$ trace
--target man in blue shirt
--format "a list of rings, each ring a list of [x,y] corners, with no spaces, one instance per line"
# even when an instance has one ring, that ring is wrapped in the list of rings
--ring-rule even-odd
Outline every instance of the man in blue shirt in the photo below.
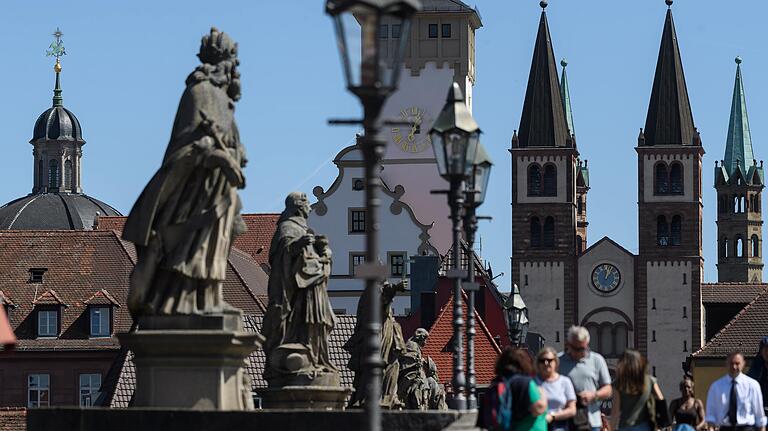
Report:
[[[766,417],[763,408],[763,400],[760,386],[758,382],[742,373],[745,363],[744,356],[739,352],[732,352],[726,360],[728,374],[717,380],[710,386],[707,397],[705,418],[711,431],[718,427],[720,431],[765,431]]]
[[[566,340],[566,350],[558,355],[560,359],[559,373],[567,376],[572,380],[577,396],[577,407],[586,407],[588,412],[589,425],[593,431],[600,431],[602,424],[600,405],[601,401],[612,398],[611,380],[606,361],[599,353],[590,351],[589,347],[590,337],[588,330],[580,326],[572,326],[568,332]]]

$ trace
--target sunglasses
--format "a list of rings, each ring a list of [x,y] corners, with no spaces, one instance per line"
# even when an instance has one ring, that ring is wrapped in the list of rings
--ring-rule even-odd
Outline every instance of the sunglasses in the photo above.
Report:
[[[555,361],[555,358],[541,358],[537,360],[539,364],[548,364]]]
[[[578,346],[578,347],[573,345],[569,345],[570,349],[571,349],[576,352],[584,352],[590,349],[588,348],[590,347],[582,347]]]

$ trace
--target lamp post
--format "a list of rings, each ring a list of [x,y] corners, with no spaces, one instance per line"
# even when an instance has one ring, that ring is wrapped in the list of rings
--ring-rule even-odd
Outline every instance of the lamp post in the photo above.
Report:
[[[484,201],[486,194],[492,166],[492,162],[483,145],[479,144],[472,170],[472,173],[465,185],[465,209],[463,225],[467,247],[469,251],[467,283],[463,286],[468,295],[467,344],[466,362],[467,366],[467,408],[471,410],[477,409],[476,383],[474,354],[475,322],[475,296],[480,287],[475,281],[474,255],[473,257],[475,235],[479,218],[476,214],[476,210]]]
[[[464,392],[466,383],[462,355],[462,329],[463,323],[462,306],[461,280],[466,275],[460,268],[461,259],[460,250],[460,215],[464,201],[462,194],[463,182],[471,175],[479,140],[480,130],[468,109],[459,85],[454,82],[449,90],[446,103],[429,131],[440,175],[449,182],[448,201],[452,226],[452,238],[453,268],[447,275],[453,279],[453,297],[454,301],[453,316],[453,396],[447,401],[452,409],[465,410],[467,406]]]
[[[525,344],[529,325],[528,316],[528,310],[518,288],[517,284],[513,284],[513,291],[507,298],[503,306],[505,310],[505,315],[509,332],[509,336],[512,343],[517,346],[521,346]]]
[[[386,277],[386,268],[378,262],[378,241],[379,171],[385,145],[378,137],[379,131],[378,121],[383,106],[389,96],[396,90],[404,52],[410,35],[411,16],[422,8],[420,0],[326,0],[326,13],[332,16],[347,89],[360,99],[364,112],[363,120],[336,121],[337,124],[363,124],[364,136],[358,141],[364,158],[366,225],[366,264],[356,267],[356,274],[365,280],[365,288],[371,301],[368,305],[367,316],[357,316],[366,319],[364,360],[366,396],[366,429],[373,431],[381,429],[381,413],[380,409],[382,364],[381,355],[381,307],[377,285]],[[400,38],[381,41],[379,33],[383,24],[400,26]],[[392,46],[382,44],[392,42]]]

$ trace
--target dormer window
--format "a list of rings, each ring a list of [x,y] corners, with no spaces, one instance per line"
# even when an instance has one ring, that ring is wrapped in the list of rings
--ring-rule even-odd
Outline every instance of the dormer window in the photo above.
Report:
[[[44,274],[47,270],[47,268],[30,268],[29,271],[29,282],[32,283],[42,283]]]
[[[41,309],[37,311],[37,337],[57,337],[59,332],[59,314],[58,310],[52,309]]]
[[[89,306],[90,326],[90,337],[107,337],[111,336],[111,307],[107,306]]]

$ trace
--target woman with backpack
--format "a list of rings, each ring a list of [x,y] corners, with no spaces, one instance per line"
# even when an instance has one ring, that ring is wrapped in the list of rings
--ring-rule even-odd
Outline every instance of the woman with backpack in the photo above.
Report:
[[[545,416],[550,431],[569,431],[569,421],[576,413],[576,396],[574,387],[572,381],[566,376],[560,375],[557,371],[559,367],[559,360],[556,351],[550,347],[545,347],[538,353],[536,362],[537,372],[536,382],[543,388],[548,400],[548,411]]]
[[[666,403],[655,378],[648,374],[648,363],[641,353],[635,350],[627,349],[619,360],[617,368],[617,376],[614,382],[614,393],[611,414],[611,421],[612,429],[623,431],[654,431],[656,427],[656,405],[666,413]]]
[[[544,414],[547,409],[547,400],[543,390],[535,382],[531,357],[526,350],[509,346],[502,351],[497,360],[495,369],[496,376],[487,390],[478,415],[477,426],[481,428],[496,431],[547,431],[546,419]]]

